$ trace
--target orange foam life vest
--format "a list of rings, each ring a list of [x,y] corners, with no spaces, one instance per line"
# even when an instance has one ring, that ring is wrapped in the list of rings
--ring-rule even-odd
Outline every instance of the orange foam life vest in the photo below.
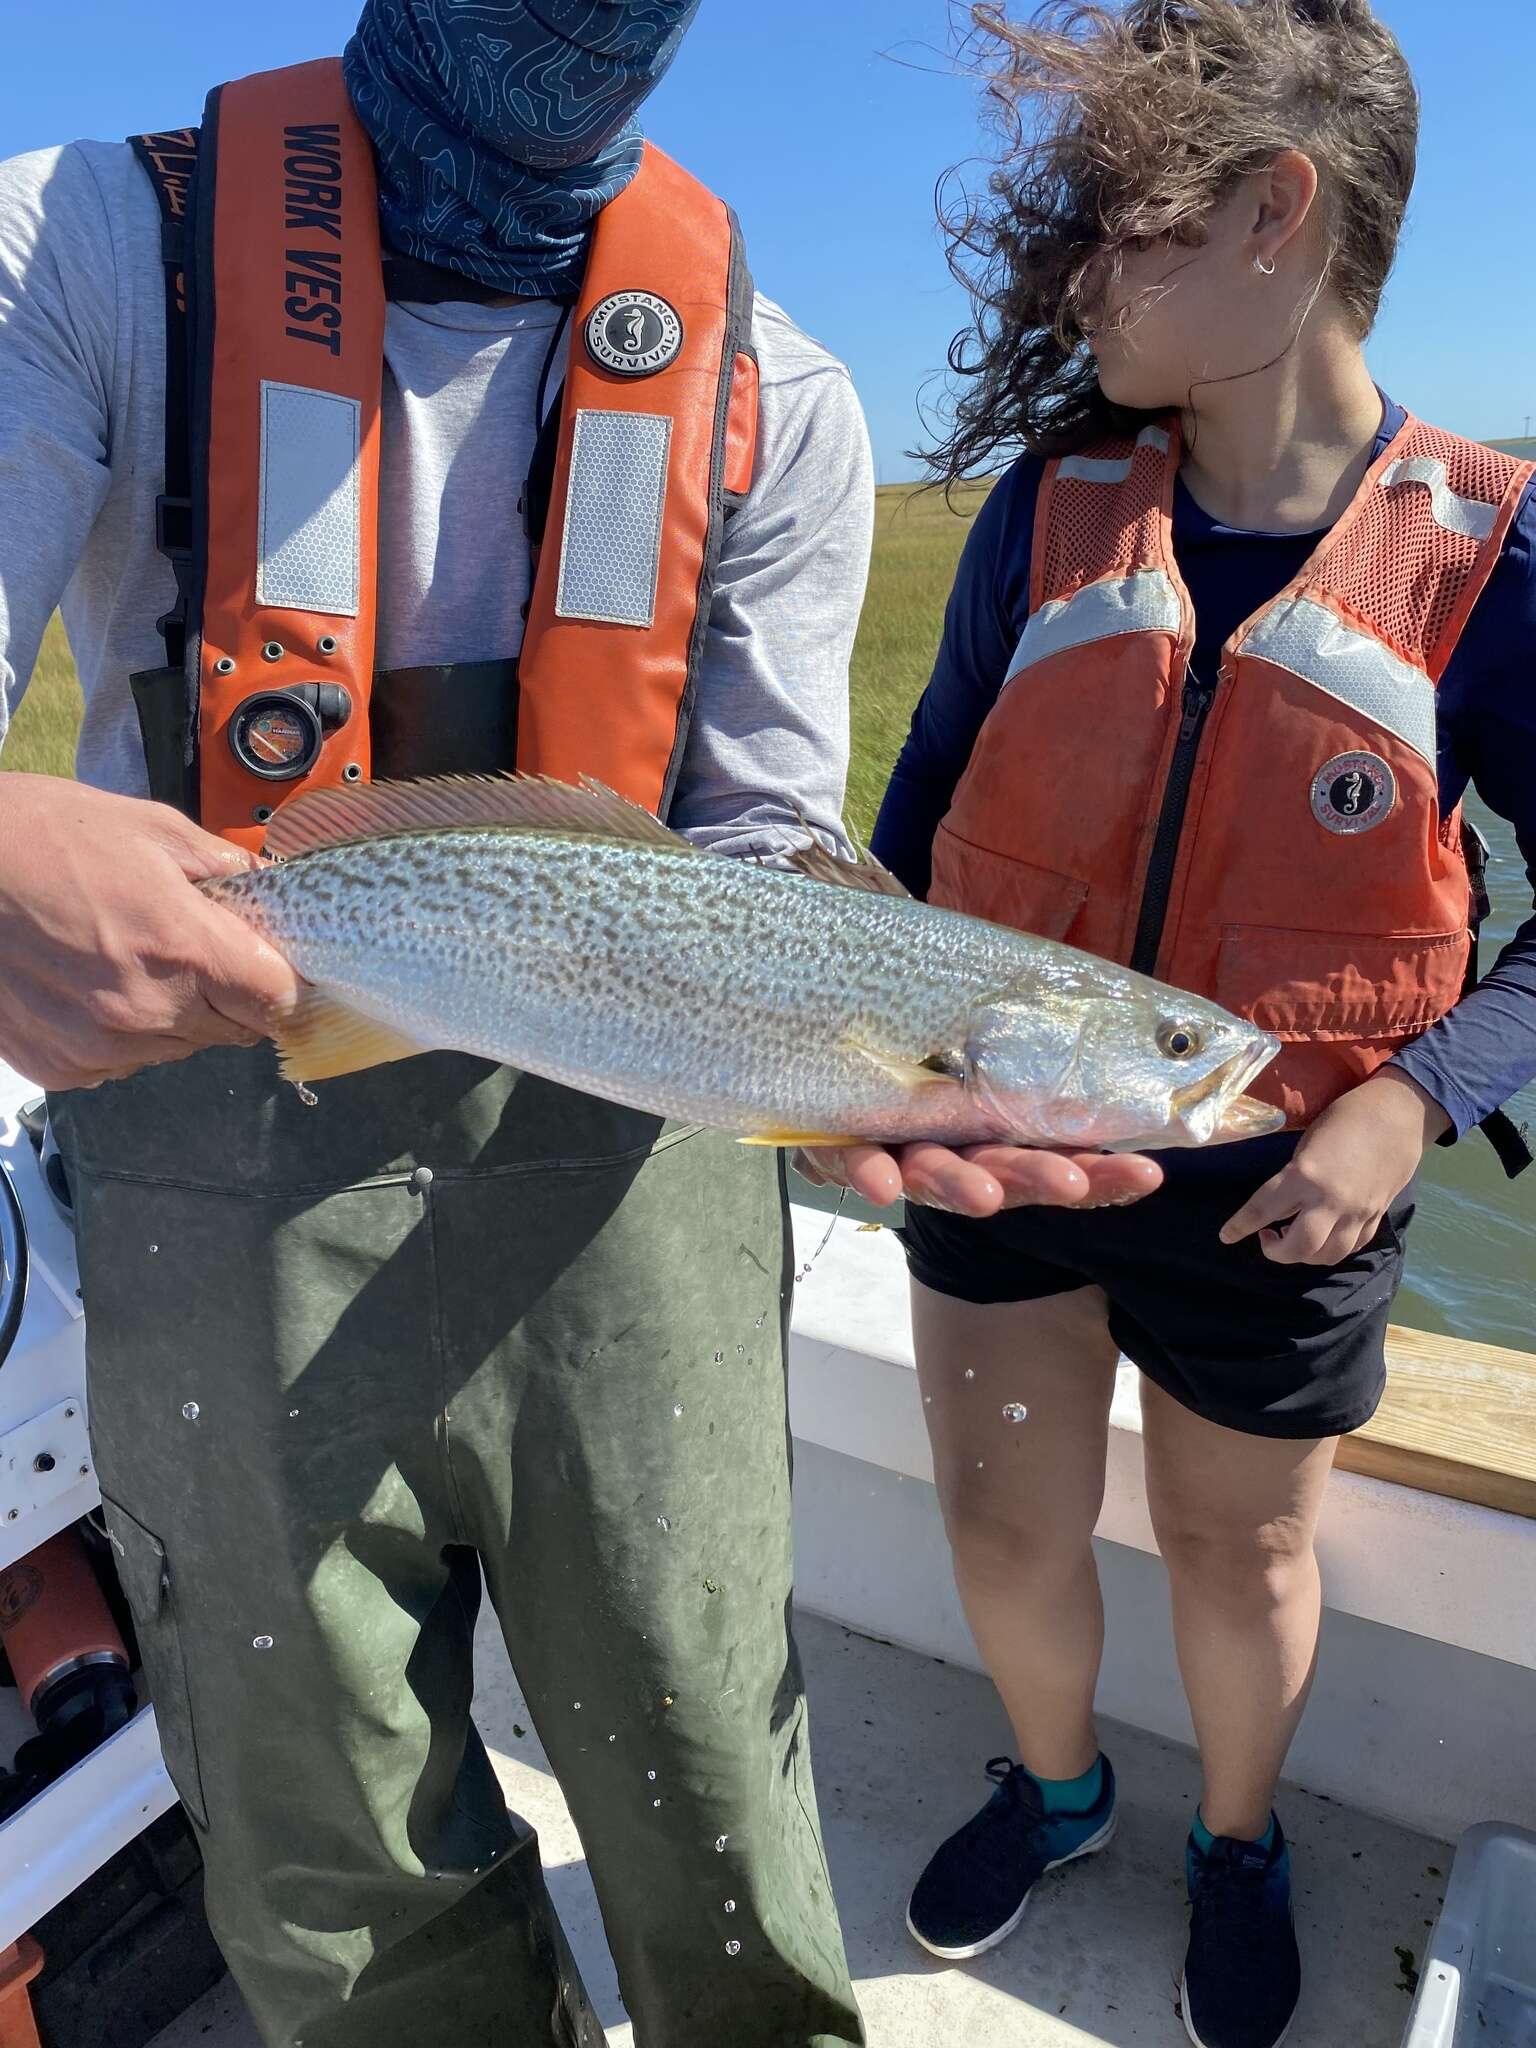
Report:
[[[1460,814],[1439,814],[1435,692],[1536,468],[1409,419],[1367,475],[1354,501],[1294,581],[1232,636],[1216,676],[1193,675],[1194,611],[1174,558],[1171,505],[1182,450],[1176,422],[1049,463],[1039,489],[1029,617],[1005,682],[935,840],[931,900],[1075,945],[1218,1001],[1280,1037],[1284,1050],[1253,1089],[1301,1127],[1451,1008],[1466,987],[1471,945],[1471,889]]]
[[[169,665],[133,680],[154,784],[180,775],[176,798],[211,831],[257,849],[274,808],[299,789],[368,778],[375,649],[379,429],[386,294],[372,149],[352,110],[338,60],[321,60],[228,83],[210,96],[202,128],[134,138],[161,202],[168,296],[167,485],[157,508],[157,537],[177,572],[178,604],[162,623]],[[572,780],[586,773],[662,814],[677,776],[704,639],[724,517],[751,483],[757,427],[757,373],[749,338],[753,295],[733,214],[679,166],[649,145],[635,179],[598,217],[573,325],[550,494],[516,678],[516,767]],[[190,371],[176,344],[188,334]]]

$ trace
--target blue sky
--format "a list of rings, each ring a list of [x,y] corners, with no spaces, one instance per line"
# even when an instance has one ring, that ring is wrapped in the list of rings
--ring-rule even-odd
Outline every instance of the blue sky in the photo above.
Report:
[[[933,187],[945,168],[977,151],[976,88],[948,63],[951,12],[946,0],[705,0],[679,60],[647,109],[648,131],[738,207],[758,284],[851,365],[865,402],[883,481],[913,473],[903,454],[921,435],[916,398],[943,369],[946,345],[966,314],[933,226]],[[1377,0],[1413,62],[1426,106],[1420,182],[1397,272],[1371,354],[1376,376],[1403,401],[1443,426],[1488,439],[1522,433],[1536,409],[1536,263],[1532,227],[1531,77],[1536,70],[1536,5],[1530,0]],[[20,0],[5,9],[6,62],[0,72],[0,155],[86,135],[109,137],[195,118],[210,82],[339,49],[355,16],[357,0],[164,1],[153,7],[113,0]]]

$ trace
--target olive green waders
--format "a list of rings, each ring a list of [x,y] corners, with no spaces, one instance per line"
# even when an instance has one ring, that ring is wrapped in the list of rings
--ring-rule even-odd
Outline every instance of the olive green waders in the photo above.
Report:
[[[432,1055],[323,1086],[312,1109],[277,1079],[268,1051],[215,1053],[53,1104],[77,1210],[96,1460],[171,1774],[203,1837],[213,1927],[270,2048],[595,2048],[603,2039],[554,1916],[532,1832],[509,1816],[471,1717],[471,1641],[483,1572],[521,1686],[586,1848],[638,2048],[799,2048],[861,2041],[815,1816],[801,1681],[786,1614],[791,1586],[784,1340],[788,1268],[782,1178],[774,1156],[456,1056]]]

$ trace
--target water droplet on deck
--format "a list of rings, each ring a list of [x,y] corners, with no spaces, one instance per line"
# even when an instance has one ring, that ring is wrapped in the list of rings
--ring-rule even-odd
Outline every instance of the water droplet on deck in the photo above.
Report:
[[[300,1411],[296,1408],[288,1410],[289,1419],[296,1419]]]
[[[609,1744],[615,1744],[617,1740],[616,1733],[611,1733],[608,1738]]]
[[[653,1769],[647,1771],[647,1777],[648,1781],[653,1783],[657,1781],[657,1772]]]
[[[984,1469],[984,1461],[977,1460],[977,1467],[978,1470]]]
[[[735,1899],[729,1899],[724,1902],[724,1910],[726,1914],[730,1915],[735,1913],[737,1909]]]
[[[582,1703],[578,1700],[573,1703],[573,1711],[582,1711]]]
[[[315,1092],[303,1083],[297,1085],[297,1092],[302,1105],[308,1108],[312,1108],[318,1105],[318,1097]]]
[[[933,1397],[925,1395],[924,1400],[925,1405],[932,1405]]]
[[[274,1638],[270,1635],[262,1634],[253,1638],[252,1647],[258,1650],[266,1650],[274,1647]]]
[[[680,1403],[675,1403],[673,1409],[673,1414],[675,1419],[679,1419],[685,1414],[684,1405]]]
[[[183,1406],[181,1412],[184,1419],[194,1422],[199,1418],[200,1412],[199,1404],[194,1401],[188,1401]]]
[[[976,1375],[974,1369],[968,1367],[965,1371],[964,1376],[967,1381],[973,1381]]]
[[[720,1363],[724,1361],[724,1351],[717,1349],[713,1356],[713,1362]]]
[[[671,1526],[670,1520],[664,1516],[658,1516],[656,1520],[658,1528],[664,1532],[670,1532]]]
[[[742,1945],[740,1941],[734,1939],[726,1943],[725,1948],[727,1955],[733,1957],[740,1954]]]
[[[1018,1402],[1011,1402],[1004,1405],[1003,1412],[1004,1419],[1011,1423],[1018,1424],[1027,1420],[1028,1410],[1026,1405]]]
[[[766,1309],[759,1317],[756,1322],[754,1327],[761,1330],[767,1319],[767,1313]]]
[[[662,1806],[662,1801],[659,1797],[653,1800],[653,1809],[658,1809]]]
[[[157,1254],[159,1250],[159,1246],[155,1243],[151,1243],[148,1247],[149,1254]]]
[[[730,1838],[726,1835],[721,1835],[716,1841],[714,1845],[716,1853],[724,1853]]]
[[[736,1346],[736,1352],[738,1356],[745,1356],[745,1348],[744,1344],[738,1343]]]

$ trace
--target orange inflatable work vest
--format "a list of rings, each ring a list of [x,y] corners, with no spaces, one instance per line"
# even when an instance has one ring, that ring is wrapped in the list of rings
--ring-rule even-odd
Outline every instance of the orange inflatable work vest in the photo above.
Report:
[[[1284,1050],[1253,1088],[1301,1127],[1456,1004],[1468,980],[1474,913],[1461,816],[1439,814],[1435,691],[1536,468],[1409,419],[1368,473],[1353,503],[1291,585],[1232,636],[1214,676],[1190,671],[1196,624],[1171,544],[1173,492],[1181,454],[1178,424],[1148,427],[1134,443],[1108,442],[1048,464],[1038,500],[1029,617],[1005,683],[935,840],[931,900],[1079,946],[1215,1000],[1279,1036]]]
[[[274,808],[300,789],[369,777],[385,282],[371,145],[352,111],[338,60],[323,60],[228,83],[210,96],[202,128],[134,138],[161,203],[167,275],[167,486],[157,508],[158,541],[177,571],[178,605],[162,622],[168,665],[134,679],[154,795],[171,797],[222,837],[258,849]],[[733,214],[663,153],[648,146],[636,178],[599,216],[574,317],[547,509],[515,684],[515,766],[568,780],[588,774],[663,815],[678,773],[726,513],[751,484],[757,425],[757,374],[749,339],[753,295]]]

